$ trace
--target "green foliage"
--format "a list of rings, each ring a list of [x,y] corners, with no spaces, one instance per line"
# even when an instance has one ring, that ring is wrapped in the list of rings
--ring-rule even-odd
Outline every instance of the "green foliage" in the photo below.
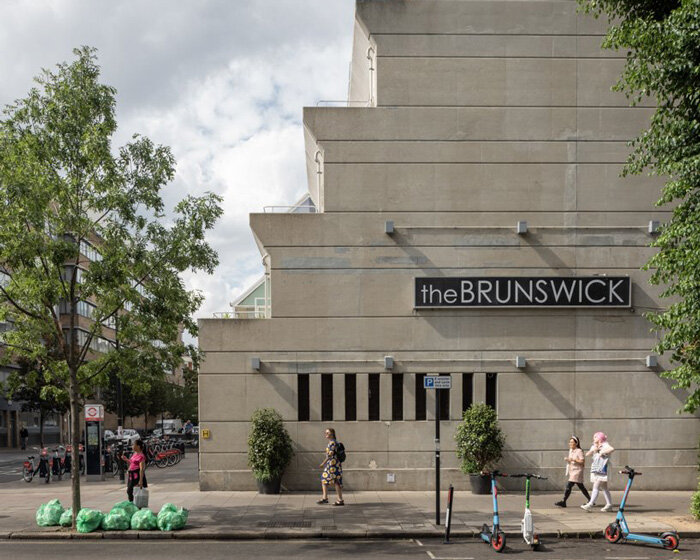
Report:
[[[199,350],[182,342],[181,333],[198,334],[193,314],[201,304],[202,294],[187,290],[180,274],[186,271],[212,272],[219,260],[204,238],[221,215],[220,196],[185,197],[169,212],[160,193],[175,175],[175,162],[169,148],[155,145],[149,139],[136,135],[124,146],[114,151],[110,140],[116,129],[114,88],[99,83],[100,71],[93,48],[75,49],[76,60],[58,65],[56,71],[44,70],[27,96],[4,108],[0,129],[0,321],[11,320],[13,327],[0,335],[6,361],[21,358],[41,362],[46,380],[71,401],[73,445],[78,447],[80,410],[85,396],[94,394],[96,387],[108,385],[111,373],[118,376],[136,392],[142,392],[181,364],[188,353],[197,366]],[[73,511],[81,513],[78,471],[73,478]],[[89,319],[79,318],[78,305],[92,304]]]
[[[693,495],[691,501],[690,512],[696,520],[700,520],[700,487]]]
[[[662,226],[660,235],[652,245],[659,250],[644,267],[652,272],[651,283],[663,286],[662,297],[673,298],[665,309],[646,314],[661,336],[655,351],[669,354],[675,369],[661,374],[676,381],[674,387],[690,390],[683,410],[693,413],[700,405],[700,233],[700,2],[693,0],[578,0],[584,10],[597,16],[606,15],[612,19],[603,47],[628,51],[626,66],[615,89],[625,93],[634,105],[647,98],[656,101],[657,107],[648,129],[632,142],[633,150],[624,171],[625,175],[646,172],[663,177],[666,182],[657,206],[668,205],[673,208],[672,219]]]
[[[285,469],[291,461],[294,454],[291,438],[283,424],[282,418],[278,412],[272,408],[256,409],[251,418],[251,429],[248,439],[248,464],[251,468],[257,481],[266,482],[281,477]]]
[[[457,456],[461,461],[460,468],[466,474],[483,472],[502,458],[502,451],[505,444],[505,438],[498,423],[496,411],[491,407],[483,403],[475,403],[463,412],[463,418],[455,433]]]

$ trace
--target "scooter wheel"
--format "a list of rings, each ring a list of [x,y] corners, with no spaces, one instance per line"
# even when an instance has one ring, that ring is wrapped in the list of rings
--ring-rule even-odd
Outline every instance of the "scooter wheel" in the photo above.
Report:
[[[673,550],[677,548],[679,543],[679,537],[677,533],[669,532],[664,532],[661,536],[664,542],[664,548],[666,549]]]
[[[621,538],[622,535],[621,528],[618,523],[610,523],[606,528],[604,532],[606,538],[609,542],[614,543],[618,542]]]
[[[503,532],[499,531],[497,533],[492,535],[491,540],[491,545],[493,549],[497,552],[502,552],[505,547],[506,543],[506,536]]]

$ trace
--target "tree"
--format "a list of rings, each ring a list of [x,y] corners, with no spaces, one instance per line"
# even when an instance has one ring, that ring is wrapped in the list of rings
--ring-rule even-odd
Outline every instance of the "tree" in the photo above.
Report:
[[[21,403],[21,410],[27,412],[39,412],[40,446],[44,447],[44,425],[46,418],[49,414],[64,414],[68,409],[67,395],[45,377],[43,365],[39,362],[32,362],[20,359],[18,363],[19,369],[11,373],[3,385],[6,391],[7,396]]]
[[[83,395],[91,395],[95,386],[105,386],[112,370],[133,387],[148,386],[152,373],[175,369],[188,353],[196,364],[199,358],[197,349],[182,342],[179,333],[184,331],[196,336],[198,326],[191,316],[203,299],[199,293],[187,290],[179,274],[186,270],[212,272],[219,259],[204,237],[221,215],[220,197],[210,193],[200,197],[186,196],[168,215],[160,192],[175,177],[174,159],[169,148],[155,145],[147,138],[134,135],[130,142],[113,153],[111,139],[116,129],[114,88],[100,83],[95,49],[85,47],[75,50],[75,61],[58,65],[55,71],[43,70],[28,96],[6,107],[0,125],[0,266],[4,274],[0,286],[0,320],[12,319],[14,328],[2,334],[2,341],[11,355],[43,362],[46,377],[68,396],[71,413],[71,438],[74,449],[78,449]],[[72,511],[81,510],[78,461],[73,461]],[[118,329],[118,348],[108,337]]]
[[[662,296],[675,298],[665,309],[647,314],[661,336],[655,351],[670,354],[673,369],[661,374],[675,381],[674,387],[690,390],[683,409],[692,413],[700,406],[700,54],[700,2],[694,0],[578,0],[584,10],[597,16],[607,15],[611,22],[603,47],[628,50],[626,65],[615,89],[626,94],[634,106],[646,98],[655,99],[657,107],[648,129],[631,143],[634,148],[622,174],[639,174],[645,171],[663,177],[666,181],[657,205],[671,205],[673,212],[670,221],[662,225],[660,234],[653,244],[659,250],[644,267],[652,271],[651,284],[663,286]]]

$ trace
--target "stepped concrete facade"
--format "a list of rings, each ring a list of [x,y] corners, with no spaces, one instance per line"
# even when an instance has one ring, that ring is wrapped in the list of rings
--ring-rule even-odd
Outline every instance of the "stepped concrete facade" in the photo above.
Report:
[[[548,477],[549,488],[562,488],[568,438],[577,433],[586,447],[595,431],[606,431],[615,450],[614,466],[629,464],[645,472],[637,483],[640,489],[688,489],[697,486],[698,417],[676,414],[686,395],[658,376],[669,364],[651,353],[657,337],[643,314],[664,304],[640,267],[649,259],[656,222],[668,220],[669,210],[654,207],[663,181],[653,177],[619,177],[629,149],[625,143],[646,127],[654,107],[629,108],[625,97],[610,90],[624,65],[624,54],[599,49],[606,23],[578,13],[574,0],[358,0],[348,106],[304,108],[309,192],[319,212],[312,214],[251,214],[250,223],[270,281],[271,307],[266,319],[201,319],[200,348],[207,354],[200,372],[200,425],[212,434],[200,444],[200,488],[206,490],[255,488],[246,457],[250,415],[257,407],[274,407],[283,415],[297,452],[282,481],[288,489],[317,488],[326,426],[334,426],[347,451],[343,482],[351,489],[430,489],[434,487],[434,391],[421,389],[425,373],[450,376],[452,389],[440,392],[442,483],[467,488],[468,478],[460,473],[453,436],[464,408],[474,401],[495,405],[507,442],[500,468],[534,470]],[[598,283],[616,306],[604,306],[594,290],[585,305],[566,305],[511,287],[521,301],[506,298],[506,281],[563,278],[563,290],[574,291],[570,278]],[[420,279],[468,279],[483,305],[473,306],[468,294],[443,289],[429,308],[418,305]],[[617,302],[614,279],[629,279],[631,301]],[[620,489],[624,481],[617,475],[611,485]]]

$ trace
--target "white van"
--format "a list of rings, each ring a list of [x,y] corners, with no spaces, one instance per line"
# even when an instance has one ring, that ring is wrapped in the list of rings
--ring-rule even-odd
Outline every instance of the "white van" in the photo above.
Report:
[[[162,434],[170,434],[179,433],[183,426],[182,420],[176,419],[166,419],[161,421],[160,420],[156,422],[155,428],[162,430]]]

